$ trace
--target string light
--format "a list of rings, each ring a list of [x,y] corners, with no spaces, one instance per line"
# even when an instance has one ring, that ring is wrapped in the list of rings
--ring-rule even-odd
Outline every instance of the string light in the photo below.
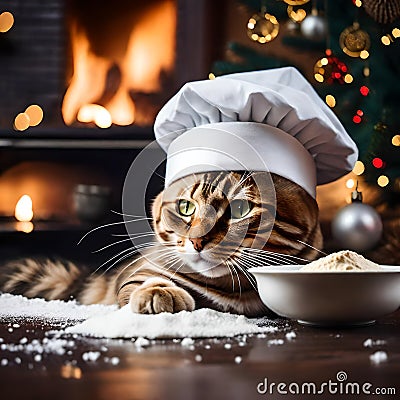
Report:
[[[360,89],[360,93],[364,96],[368,96],[370,90],[369,89],[367,86],[361,86]]]
[[[364,114],[362,110],[357,110],[356,115],[354,115],[353,120],[354,123],[357,124],[361,123],[362,119],[362,118]]]
[[[328,94],[325,99],[326,102],[328,106],[332,108],[335,107],[336,103],[336,100],[334,96],[329,94]]]
[[[344,78],[345,83],[352,83],[353,81],[353,76],[350,74],[346,74]]]
[[[315,63],[314,68],[314,77],[317,82],[321,83],[325,82],[329,84],[335,83],[339,83],[341,84],[345,82],[345,77],[348,73],[348,67],[341,61],[337,57],[333,56],[331,49],[326,49],[325,54],[326,56],[321,58]]]
[[[390,35],[383,35],[381,38],[381,42],[386,46],[390,45],[393,40]]]
[[[397,147],[398,146],[400,146],[400,135],[396,135],[392,137],[392,144]]]
[[[400,36],[400,30],[399,28],[395,28],[392,30],[392,34],[394,38],[399,38]]]
[[[300,8],[296,10],[295,11],[294,7],[289,5],[287,9],[287,13],[290,19],[295,22],[298,23],[302,22],[305,18],[307,15],[306,11],[304,9]]]
[[[358,160],[355,164],[355,165],[352,171],[355,175],[359,175],[358,176],[363,174],[365,170],[365,167],[363,162]]]
[[[377,182],[380,187],[384,187],[388,185],[389,183],[389,178],[387,176],[383,175],[382,175],[378,177]]]
[[[214,80],[216,77],[211,71],[208,76],[208,77],[210,80]]]
[[[348,179],[346,182],[346,187],[349,189],[353,188],[355,186],[355,182],[354,179]]]
[[[379,157],[375,157],[372,161],[373,166],[378,169],[379,169],[383,168],[385,164],[383,160],[380,158]]]

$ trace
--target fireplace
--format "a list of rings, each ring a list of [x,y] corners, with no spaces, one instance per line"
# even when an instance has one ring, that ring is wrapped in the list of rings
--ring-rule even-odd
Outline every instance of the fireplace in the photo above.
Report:
[[[91,227],[122,219],[109,210],[121,211],[121,193],[126,173],[135,157],[153,138],[152,125],[156,114],[166,100],[187,81],[207,78],[212,61],[222,56],[224,37],[220,33],[223,0],[217,4],[210,0],[84,0],[1,0],[0,15],[6,11],[14,17],[10,29],[0,33],[0,239],[4,245],[0,250],[0,257],[13,257],[25,249],[25,253],[39,252],[51,244],[52,251],[57,252],[55,247],[63,245],[68,257],[72,241],[74,251],[80,251],[86,254],[97,246],[87,249],[75,246],[78,239]],[[91,213],[77,211],[74,201],[78,187],[84,191],[78,194],[83,202],[89,194],[97,201],[98,192],[107,194],[107,207],[109,211],[103,218],[84,220]],[[154,178],[148,190],[149,201],[163,186],[162,178]],[[106,230],[103,237],[95,241],[103,244],[109,242],[110,231]],[[158,172],[162,176],[162,165]]]
[[[69,126],[78,123],[92,123],[101,128],[109,128],[111,124],[126,126],[135,123],[139,125],[151,125],[157,110],[171,92],[174,85],[174,79],[176,24],[176,0],[153,0],[142,2],[128,0],[102,1],[89,0],[84,2],[75,0],[69,2],[67,13],[67,27],[70,40],[72,71],[62,105],[62,114],[64,122]]]
[[[151,126],[157,112],[164,102],[186,81],[206,78],[218,44],[211,37],[219,39],[216,31],[222,25],[217,20],[219,7],[208,0],[148,0],[144,1],[126,0],[30,0],[26,1],[3,0],[0,5],[0,14],[6,11],[14,17],[14,25],[6,32],[0,33],[0,74],[2,78],[0,84],[0,128],[19,131],[69,127],[74,128],[106,128],[122,126]],[[40,107],[45,115],[36,125],[29,125],[24,118],[27,108],[32,105]]]

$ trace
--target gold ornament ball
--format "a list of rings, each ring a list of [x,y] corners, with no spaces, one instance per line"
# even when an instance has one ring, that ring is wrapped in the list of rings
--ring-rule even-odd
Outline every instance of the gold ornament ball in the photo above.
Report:
[[[275,16],[271,15],[267,13],[257,13],[252,16],[249,20],[247,26],[247,33],[250,39],[254,41],[258,42],[262,44],[267,43],[273,40],[278,35],[279,31],[279,24]]]
[[[341,34],[339,40],[340,46],[343,52],[348,55],[352,57],[360,57],[361,53],[370,49],[370,38],[367,32],[364,31],[359,28],[359,24],[355,23],[350,27],[346,28]]]

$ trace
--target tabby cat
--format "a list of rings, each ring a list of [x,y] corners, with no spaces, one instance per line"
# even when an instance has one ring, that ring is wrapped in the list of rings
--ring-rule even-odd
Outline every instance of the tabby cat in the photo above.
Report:
[[[133,312],[144,313],[176,312],[206,307],[218,310],[254,316],[270,314],[259,298],[254,279],[246,269],[257,265],[298,263],[298,259],[307,260],[315,259],[318,253],[315,249],[322,247],[322,238],[318,221],[318,207],[316,201],[303,189],[289,180],[277,175],[264,172],[211,172],[193,175],[189,185],[185,179],[180,179],[158,195],[152,207],[154,233],[157,240],[149,245],[135,257],[123,262],[109,274],[93,274],[69,262],[27,259],[11,262],[1,269],[0,287],[4,291],[31,297],[43,297],[47,299],[69,299],[72,295],[82,304],[96,303],[125,305],[129,303]],[[271,190],[268,181],[273,183],[275,190]]]

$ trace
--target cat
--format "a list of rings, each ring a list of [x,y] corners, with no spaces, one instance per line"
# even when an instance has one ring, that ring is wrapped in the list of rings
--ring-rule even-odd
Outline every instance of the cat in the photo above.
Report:
[[[123,262],[109,274],[95,274],[68,261],[27,259],[13,261],[0,270],[0,287],[3,291],[33,297],[43,297],[47,299],[69,299],[71,295],[83,304],[99,303],[104,304],[118,303],[121,307],[129,303],[133,312],[150,314],[186,311],[207,307],[220,311],[241,314],[251,317],[274,314],[261,302],[257,292],[255,280],[246,269],[258,265],[299,263],[299,260],[314,260],[318,255],[317,249],[322,248],[322,235],[319,227],[317,202],[301,187],[289,180],[278,175],[264,172],[210,172],[192,175],[189,185],[187,179],[179,179],[156,197],[152,206],[153,229],[157,240],[135,257]]]

